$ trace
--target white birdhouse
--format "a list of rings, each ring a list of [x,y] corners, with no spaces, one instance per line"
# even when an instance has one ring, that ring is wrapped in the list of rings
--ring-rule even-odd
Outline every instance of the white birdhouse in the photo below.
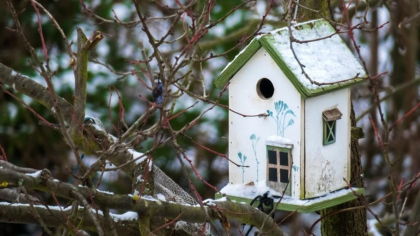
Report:
[[[292,44],[297,57],[309,78],[317,83],[313,83],[302,73],[302,69],[290,48],[290,37],[287,27],[254,38],[247,47],[228,64],[215,81],[216,87],[223,87],[229,82],[229,159],[229,183],[216,196],[228,195],[233,200],[249,202],[257,196],[269,191],[269,196],[275,199],[282,199],[278,209],[306,212],[315,211],[357,198],[353,192],[363,193],[365,189],[349,189],[344,179],[350,181],[351,130],[350,113],[351,109],[350,86],[366,80],[367,76],[363,68],[330,24],[324,20],[315,20],[292,26],[292,36],[301,42]],[[267,114],[267,116],[244,117],[237,113],[245,115]]]

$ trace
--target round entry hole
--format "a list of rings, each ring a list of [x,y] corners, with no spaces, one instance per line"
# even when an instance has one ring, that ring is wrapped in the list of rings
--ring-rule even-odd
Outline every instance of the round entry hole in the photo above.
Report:
[[[272,83],[269,79],[265,78],[263,78],[259,80],[257,84],[257,92],[260,98],[261,97],[263,99],[268,99],[272,97],[274,93],[274,87]]]

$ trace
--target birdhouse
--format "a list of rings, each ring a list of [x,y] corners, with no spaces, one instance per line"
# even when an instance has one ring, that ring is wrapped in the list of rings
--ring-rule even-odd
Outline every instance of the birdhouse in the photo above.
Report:
[[[257,37],[229,63],[214,82],[217,87],[224,87],[229,82],[229,183],[215,197],[226,195],[235,200],[248,203],[257,196],[269,192],[269,196],[276,200],[282,199],[278,209],[306,212],[314,211],[345,202],[356,198],[355,193],[362,194],[364,189],[349,188],[345,180],[350,181],[351,108],[350,87],[365,80],[367,76],[363,68],[330,24],[324,20],[315,20],[291,26],[293,37],[299,41],[293,43],[293,52],[290,47],[289,29],[285,27]]]

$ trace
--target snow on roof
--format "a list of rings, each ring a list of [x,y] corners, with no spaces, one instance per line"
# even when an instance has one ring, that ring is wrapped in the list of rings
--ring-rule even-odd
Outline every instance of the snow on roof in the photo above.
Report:
[[[320,83],[328,83],[321,85],[312,84],[310,80],[306,78],[290,47],[290,42],[289,29],[284,27],[256,37],[228,64],[214,82],[217,87],[221,88],[236,74],[261,47],[264,48],[299,92],[306,98],[319,95],[348,87],[356,83],[363,82],[367,75],[363,68],[332,26],[327,21],[320,19],[293,25],[291,28],[293,37],[305,43],[292,42],[292,45],[298,59],[304,66],[304,70],[311,80]]]
[[[305,66],[304,69],[311,79],[320,83],[332,83],[359,77],[364,77],[366,74],[363,68],[351,52],[343,42],[338,34],[335,34],[335,30],[328,22],[321,20],[317,20],[295,25],[291,27],[293,37],[300,41],[305,41],[318,39],[332,35],[331,37],[307,43],[293,43],[293,48],[299,61]],[[290,46],[289,28],[285,27],[271,32],[266,37],[273,37],[273,44],[275,48],[292,72],[297,78],[301,84],[309,89],[316,89],[320,86],[313,84],[302,74],[302,70],[294,56]],[[309,23],[313,24],[312,28]]]
[[[258,35],[256,38],[252,39],[252,41],[244,48],[238,53],[232,61],[228,63],[225,67],[220,73],[222,73],[229,67],[232,62],[236,60],[239,56],[247,50],[250,45],[252,45],[252,42],[257,41],[257,40],[259,37]]]

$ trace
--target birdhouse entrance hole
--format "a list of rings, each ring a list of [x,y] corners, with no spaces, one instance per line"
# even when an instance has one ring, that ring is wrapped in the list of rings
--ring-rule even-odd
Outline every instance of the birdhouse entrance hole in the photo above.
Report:
[[[257,92],[259,96],[263,99],[268,99],[272,97],[274,93],[274,87],[272,83],[269,79],[265,78],[263,78],[259,80],[257,84]]]

